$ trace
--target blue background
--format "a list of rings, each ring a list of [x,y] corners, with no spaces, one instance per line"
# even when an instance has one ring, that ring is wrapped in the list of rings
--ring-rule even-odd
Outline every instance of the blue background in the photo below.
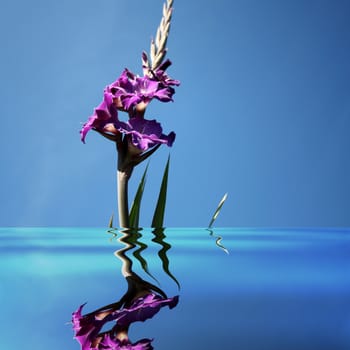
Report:
[[[206,226],[218,202],[226,191],[230,195],[216,224],[220,226],[350,226],[350,188],[349,134],[350,118],[350,4],[347,0],[247,1],[177,1],[173,4],[175,9],[168,47],[173,66],[169,70],[170,76],[182,82],[175,95],[175,103],[152,102],[145,117],[161,121],[165,132],[176,131],[177,139],[172,149],[162,148],[152,157],[142,212],[141,225],[149,226],[162,172],[170,150],[171,164],[166,226]],[[125,67],[141,75],[140,57],[142,50],[147,50],[161,18],[162,1],[111,0],[2,1],[0,11],[1,136],[0,226],[105,226],[116,205],[115,183],[116,155],[113,145],[93,132],[88,135],[86,146],[80,142],[78,131],[102,99],[103,88],[116,79]],[[135,189],[143,170],[142,166],[135,172],[131,185],[131,193]]]

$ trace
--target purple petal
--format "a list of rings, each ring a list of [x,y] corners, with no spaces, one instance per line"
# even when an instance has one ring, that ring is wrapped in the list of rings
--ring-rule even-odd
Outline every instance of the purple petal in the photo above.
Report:
[[[167,306],[171,309],[177,305],[179,297],[168,298],[164,298],[157,294],[150,293],[133,301],[131,305],[114,311],[109,310],[109,313],[104,314],[99,311],[91,313],[86,315],[82,315],[82,310],[85,304],[81,305],[72,315],[72,319],[73,329],[75,333],[75,337],[80,344],[82,350],[103,349],[123,349],[146,350],[152,350],[151,339],[144,339],[132,345],[127,339],[122,341],[115,338],[114,329],[118,334],[118,329],[127,329],[133,323],[139,321],[144,321],[154,316],[162,307]],[[100,334],[101,330],[106,323],[113,321],[117,324],[108,332]],[[94,348],[91,344],[99,343]]]
[[[125,110],[129,110],[130,108],[135,106],[139,103],[142,102],[142,97],[138,95],[126,94],[120,96],[122,104]]]
[[[167,141],[167,145],[171,148],[175,140],[176,136],[177,135],[173,132],[170,132],[169,135],[164,135],[163,133],[162,138],[165,139]]]
[[[125,110],[135,107],[138,103],[143,102],[148,104],[154,97],[163,102],[167,102],[172,100],[172,96],[175,91],[170,85],[175,85],[180,83],[171,79],[165,74],[164,70],[157,70],[154,74],[154,78],[147,76],[140,77],[125,69],[118,79],[107,87],[106,90],[116,98],[120,98],[122,105]],[[169,65],[168,61],[164,66],[160,66],[164,69]]]
[[[174,86],[172,85],[178,86],[180,85],[180,81],[179,80],[175,80],[169,77],[165,72],[166,69],[172,64],[170,60],[168,59],[159,66],[154,72],[155,78],[159,81],[162,86],[167,87]]]
[[[118,112],[116,108],[113,103],[113,96],[106,90],[104,94],[104,99],[99,106],[95,108],[94,115],[92,115],[84,125],[80,131],[81,136],[81,140],[85,143],[85,138],[87,134],[91,129],[95,129],[99,131],[103,131],[104,127],[108,124],[114,123],[118,121]]]
[[[108,334],[104,335],[102,340],[101,340],[99,348],[103,349],[120,350],[118,349],[125,350],[152,350],[153,346],[151,345],[152,339],[144,339],[140,340],[137,342],[132,344],[127,340],[121,341],[118,339],[114,339],[107,333]]]
[[[155,97],[159,100],[163,102],[168,102],[173,100],[172,97],[175,92],[175,91],[173,88],[169,87],[158,90],[154,95],[154,97]]]
[[[118,130],[123,133],[131,135],[131,141],[134,146],[138,148],[142,151],[145,151],[150,148],[158,144],[166,144],[170,147],[173,143],[175,138],[175,134],[176,133],[172,132],[168,135],[163,134],[161,124],[154,120],[148,120],[141,118],[131,118],[127,123],[118,121],[115,125]]]
[[[138,298],[129,308],[125,308],[121,310],[115,311],[106,317],[110,320],[117,320],[117,324],[123,327],[127,327],[132,323],[139,321],[145,321],[145,320],[153,317],[162,307],[167,306],[171,309],[177,305],[179,297],[177,296],[171,298],[165,299],[153,293],[152,293],[142,297]]]
[[[104,320],[100,320],[96,319],[95,315],[91,314],[86,316],[81,316],[81,312],[85,304],[84,304],[79,307],[77,311],[73,312],[72,317],[73,329],[75,332],[75,337],[80,344],[82,350],[87,350],[91,349],[91,344],[93,340],[97,337],[104,324]]]
[[[80,131],[81,136],[81,140],[84,144],[85,142],[85,138],[88,132],[92,129],[96,119],[98,118],[96,117],[98,116],[94,115],[90,117],[89,117],[88,121],[85,123]]]
[[[138,132],[141,134],[150,135],[154,135],[158,137],[160,137],[162,130],[161,124],[159,123],[155,120],[148,120],[141,118],[131,118],[128,123],[130,126],[132,131],[133,130]]]

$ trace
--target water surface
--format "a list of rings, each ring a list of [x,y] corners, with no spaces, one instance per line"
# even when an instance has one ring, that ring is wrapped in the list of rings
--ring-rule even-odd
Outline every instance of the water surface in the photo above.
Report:
[[[176,229],[165,229],[165,235],[157,240],[151,230],[144,229],[128,254],[133,263],[133,270],[143,278],[161,287],[169,296],[180,295],[180,303],[172,310],[165,308],[150,320],[135,324],[130,335],[133,341],[143,338],[154,338],[154,349],[237,349],[242,350],[269,349],[350,350],[350,229],[276,229],[220,228],[210,231],[203,229],[186,228]],[[120,233],[116,232],[116,237],[105,229],[83,228],[1,228],[0,233],[0,299],[2,303],[0,349],[27,349],[44,350],[79,349],[79,345],[73,338],[70,321],[72,311],[85,302],[87,311],[118,300],[128,287],[120,273],[121,262],[113,253],[123,246],[118,240]]]

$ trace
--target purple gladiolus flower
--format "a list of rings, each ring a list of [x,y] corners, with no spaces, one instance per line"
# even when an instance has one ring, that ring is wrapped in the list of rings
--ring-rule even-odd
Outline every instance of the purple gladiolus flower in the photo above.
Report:
[[[140,77],[134,74],[127,69],[126,68],[118,79],[107,87],[107,91],[111,93],[116,98],[120,99],[123,109],[127,111],[134,107],[138,104],[142,102],[147,105],[153,98],[155,98],[163,102],[167,102],[172,101],[172,97],[175,91],[170,85],[160,83],[157,78],[153,79],[148,76]]]
[[[72,315],[73,330],[75,331],[75,337],[81,345],[81,350],[99,350],[106,349],[117,350],[121,349],[140,350],[152,350],[151,339],[144,339],[134,344],[130,342],[127,336],[127,330],[132,323],[145,320],[153,317],[162,307],[167,306],[171,308],[175,307],[178,302],[178,296],[171,298],[164,298],[161,296],[153,293],[149,293],[133,301],[130,306],[115,310],[111,309],[93,312],[84,316],[81,313],[85,304],[80,306]],[[100,333],[102,328],[106,323],[111,321],[116,322],[111,331]]]
[[[118,120],[118,112],[116,107],[113,101],[113,96],[109,93],[105,91],[104,95],[104,99],[102,103],[96,108],[94,113],[83,126],[80,132],[81,136],[81,140],[85,143],[85,137],[89,130],[94,129],[101,132],[113,132],[115,130],[114,125]]]
[[[131,135],[131,144],[136,147],[142,151],[145,151],[150,148],[158,144],[165,144],[171,147],[175,139],[175,133],[171,132],[167,135],[163,134],[163,131],[160,123],[155,120],[148,120],[141,118],[136,117],[128,120],[128,122],[124,122],[118,121],[115,125],[118,130],[122,133]]]
[[[152,99],[155,98],[163,102],[167,102],[172,101],[172,97],[175,92],[174,86],[178,86],[180,82],[169,77],[164,71],[171,65],[170,60],[165,60],[158,68],[142,77],[137,76],[127,69],[125,69],[117,80],[105,88],[103,102],[95,109],[94,113],[83,126],[80,132],[81,136],[81,140],[85,143],[86,134],[92,129],[105,134],[114,135],[118,134],[118,130],[123,133],[132,135],[132,144],[143,151],[157,144],[163,143],[171,146],[175,138],[175,134],[173,131],[168,135],[163,135],[161,125],[154,120],[142,120],[145,108]],[[126,123],[118,121],[118,110],[129,113],[130,120]]]

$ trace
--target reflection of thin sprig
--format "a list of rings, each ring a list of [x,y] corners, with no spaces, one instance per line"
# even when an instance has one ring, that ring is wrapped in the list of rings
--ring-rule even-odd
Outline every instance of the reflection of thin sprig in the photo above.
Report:
[[[226,254],[229,254],[229,252],[227,248],[225,248],[225,246],[221,244],[222,238],[221,236],[217,235],[215,235],[214,230],[213,230],[209,228],[207,230],[209,231],[209,235],[216,238],[215,242],[216,246],[223,250]]]
[[[226,193],[221,200],[218,205],[212,217],[207,229],[209,232],[210,236],[212,236],[216,237],[216,245],[226,253],[229,254],[229,252],[221,243],[222,237],[217,235],[214,236],[214,232],[212,229],[212,227],[220,212],[227,198],[227,193]]]
[[[111,242],[114,238],[118,237],[117,236],[117,229],[113,227],[114,214],[112,214],[109,221],[107,233],[112,235],[112,237],[110,239]]]
[[[145,69],[149,72],[159,67],[163,60],[166,54],[167,50],[166,46],[170,28],[172,14],[172,10],[173,0],[168,0],[163,6],[163,16],[161,20],[160,24],[157,30],[155,39],[152,39],[150,47],[150,54],[149,61],[146,55],[143,55],[143,64]]]

